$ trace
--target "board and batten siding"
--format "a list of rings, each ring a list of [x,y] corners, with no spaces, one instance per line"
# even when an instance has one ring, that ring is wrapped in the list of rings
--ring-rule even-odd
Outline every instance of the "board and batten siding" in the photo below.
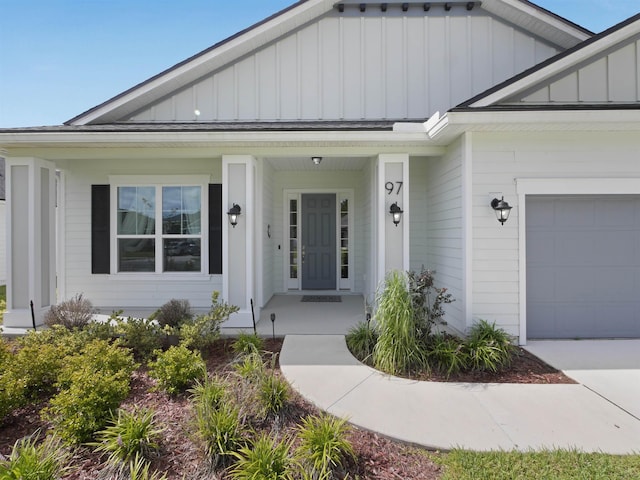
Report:
[[[466,332],[464,283],[463,206],[463,144],[459,139],[448,148],[447,154],[439,158],[428,158],[427,163],[427,255],[426,268],[436,271],[435,286],[439,288],[445,287],[452,296],[455,302],[444,306],[446,312],[445,319],[448,325],[461,332]]]
[[[515,103],[536,104],[552,102],[565,103],[627,103],[640,101],[640,39],[627,44],[572,71],[552,80],[542,88],[536,87],[534,91],[525,93],[522,97],[509,100],[505,103]]]
[[[425,119],[437,111],[444,111],[502,81],[558,53],[559,49],[476,9],[470,12],[445,14],[432,11],[427,14],[383,15],[370,9],[364,16],[332,13],[214,72],[191,85],[122,120],[133,122],[250,121],[366,119]]]
[[[180,174],[193,175],[208,175],[212,183],[221,183],[221,159],[200,159],[194,160],[178,159],[140,160],[133,162],[127,159],[113,159],[107,160],[88,159],[84,160],[57,160],[57,166],[64,174],[64,194],[63,203],[64,213],[63,226],[65,239],[63,255],[65,263],[64,289],[67,299],[80,292],[97,307],[104,307],[106,315],[117,309],[156,309],[171,298],[188,299],[194,308],[204,309],[210,306],[212,291],[222,291],[222,275],[173,275],[163,278],[163,274],[137,274],[133,276],[121,275],[92,275],[91,270],[91,184],[109,184],[109,175],[144,175],[151,176],[149,172],[159,175],[174,175],[179,164]]]
[[[531,178],[567,179],[584,178],[637,178],[640,183],[640,166],[637,161],[640,148],[640,139],[634,132],[573,132],[483,133],[475,132],[473,139],[473,229],[473,318],[494,322],[512,335],[519,335],[519,311],[519,206],[515,180]],[[513,208],[509,219],[503,226],[498,222],[490,205],[490,193],[500,193]]]

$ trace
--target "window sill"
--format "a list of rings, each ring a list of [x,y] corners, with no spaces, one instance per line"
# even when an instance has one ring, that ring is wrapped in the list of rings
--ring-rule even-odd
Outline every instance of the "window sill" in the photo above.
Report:
[[[125,272],[107,275],[110,281],[142,281],[165,282],[187,281],[190,282],[208,282],[217,277],[222,277],[218,274],[205,274],[198,272],[195,273],[191,272],[154,273],[126,273]]]

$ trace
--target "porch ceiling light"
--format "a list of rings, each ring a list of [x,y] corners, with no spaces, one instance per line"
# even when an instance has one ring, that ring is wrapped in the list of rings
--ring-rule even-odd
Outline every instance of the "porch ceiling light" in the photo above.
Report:
[[[503,225],[508,220],[510,212],[512,208],[506,201],[505,202],[503,197],[499,200],[495,197],[491,202],[491,206],[494,210],[498,221]]]
[[[318,156],[315,156],[311,157],[312,162],[317,166],[322,162],[323,158],[324,157]]]
[[[242,214],[241,213],[241,207],[237,204],[234,203],[227,213],[229,217],[230,224],[231,224],[234,229],[237,224],[238,218],[238,216]]]
[[[394,225],[397,227],[400,222],[402,217],[403,211],[398,205],[396,201],[390,207],[389,213],[392,215]]]

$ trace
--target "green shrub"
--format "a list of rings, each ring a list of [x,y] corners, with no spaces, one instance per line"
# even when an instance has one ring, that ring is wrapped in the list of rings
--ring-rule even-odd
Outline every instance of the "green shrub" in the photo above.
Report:
[[[275,414],[279,413],[284,407],[289,397],[289,391],[287,382],[283,378],[276,376],[273,372],[264,376],[260,384],[258,392],[260,401],[266,415]]]
[[[28,402],[25,392],[25,386],[23,381],[21,378],[17,378],[13,375],[9,374],[5,371],[0,376],[0,425],[3,419],[15,409],[24,405]]]
[[[152,314],[149,319],[157,321],[161,327],[169,326],[174,328],[178,327],[183,323],[193,319],[193,314],[189,301],[180,299],[171,299],[160,307],[157,311]]]
[[[185,391],[195,380],[204,378],[206,374],[206,366],[199,352],[193,352],[183,345],[171,346],[167,351],[158,353],[157,359],[149,364],[150,368],[149,375],[158,381],[160,388],[171,394],[175,394]]]
[[[407,280],[404,274],[398,271],[388,273],[384,288],[378,299],[378,307],[375,315],[379,336],[373,352],[373,361],[376,368],[390,374],[395,374],[408,372],[413,368],[423,368],[427,366],[425,350],[418,340],[418,333],[411,296],[407,287]]]
[[[14,445],[8,459],[0,459],[0,479],[5,480],[57,480],[72,469],[67,464],[70,458],[70,454],[62,445],[60,439],[54,436],[46,437],[43,442],[38,443],[37,434],[18,440]]]
[[[212,295],[212,304],[208,313],[204,315],[199,315],[194,319],[181,323],[179,334],[182,344],[192,349],[203,350],[211,346],[219,337],[220,325],[229,318],[231,314],[237,312],[239,308],[220,301],[219,296],[219,292],[214,291]]]
[[[92,319],[96,312],[91,302],[80,293],[69,299],[51,307],[45,315],[44,321],[47,326],[60,325],[68,329],[81,328],[85,327]]]
[[[227,402],[216,405],[211,405],[202,401],[195,405],[195,420],[198,434],[205,446],[205,450],[214,467],[222,464],[226,464],[231,460],[232,456],[244,443],[244,427],[239,408],[232,403]]]
[[[158,438],[163,430],[157,425],[154,412],[148,409],[143,408],[130,411],[118,409],[117,416],[113,417],[105,428],[96,434],[96,442],[91,444],[99,452],[109,454],[108,463],[117,466],[130,461],[136,456],[147,459],[159,448]]]
[[[261,352],[264,348],[264,343],[262,339],[256,333],[248,334],[242,331],[233,343],[232,348],[235,354],[240,356],[248,354],[255,352]]]
[[[112,413],[128,395],[131,374],[137,367],[129,350],[103,340],[92,340],[78,355],[67,357],[65,365],[59,375],[56,385],[60,391],[51,399],[49,407],[44,411],[45,418],[51,421],[55,430],[63,440],[74,445],[89,441],[96,432],[104,428]]]
[[[234,455],[238,460],[234,467],[230,472],[231,478],[239,480],[269,479],[267,480],[293,479],[292,466],[293,462],[290,458],[289,454],[291,447],[291,443],[281,442],[277,442],[269,437],[265,434],[261,434],[253,443],[251,447],[247,446],[243,447]]]
[[[497,372],[507,367],[511,364],[514,347],[511,341],[511,337],[503,330],[496,327],[495,323],[491,324],[484,320],[481,320],[471,328],[467,344],[471,368],[478,371],[486,371]]]
[[[298,436],[300,443],[296,453],[302,464],[311,468],[313,474],[319,478],[330,478],[334,469],[341,466],[346,457],[356,458],[353,447],[347,439],[349,428],[345,420],[328,415],[310,416],[303,419],[301,424],[298,428]]]
[[[155,351],[161,348],[165,334],[157,323],[144,319],[128,317],[128,319],[116,318],[116,332],[122,336],[122,344],[132,350],[136,359],[143,361],[149,360]]]
[[[448,377],[452,375],[468,369],[470,360],[466,344],[461,340],[455,337],[444,334],[431,335],[428,345],[429,364]]]
[[[346,342],[349,349],[354,356],[359,360],[366,363],[371,359],[378,336],[374,328],[369,323],[361,322],[351,328],[346,336]]]

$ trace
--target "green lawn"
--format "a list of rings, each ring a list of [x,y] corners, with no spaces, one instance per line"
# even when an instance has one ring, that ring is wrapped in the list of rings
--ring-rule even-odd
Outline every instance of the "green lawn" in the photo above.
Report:
[[[460,450],[455,450],[450,453],[441,456],[437,461],[443,465],[445,472],[441,480],[574,480],[623,480],[640,478],[640,455],[621,456],[602,454],[589,454],[563,450],[532,453],[504,452],[495,452],[479,453]]]

